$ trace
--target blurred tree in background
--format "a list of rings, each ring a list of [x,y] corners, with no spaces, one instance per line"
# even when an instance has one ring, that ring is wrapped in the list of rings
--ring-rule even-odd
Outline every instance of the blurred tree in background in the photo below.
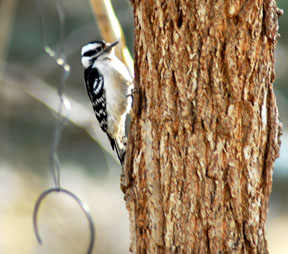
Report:
[[[40,248],[37,243],[32,230],[31,216],[34,203],[39,193],[52,183],[49,168],[49,152],[54,124],[54,112],[42,102],[55,92],[59,78],[60,70],[48,56],[43,52],[40,38],[39,17],[34,0],[17,1],[4,0],[0,1],[0,64],[1,68],[0,87],[0,209],[0,253],[79,253],[87,247],[88,233],[86,222],[78,208],[66,199],[61,200],[53,198],[43,205],[39,221],[44,243]],[[87,42],[101,37],[98,30],[88,1],[80,1],[62,0],[66,17],[65,28],[65,53],[71,68],[71,74],[66,85],[65,94],[72,99],[72,115],[78,115],[74,122],[69,122],[64,129],[59,148],[59,156],[61,161],[63,187],[69,188],[90,205],[95,218],[97,239],[95,253],[127,253],[129,242],[128,217],[119,184],[120,167],[111,155],[111,151],[105,150],[94,138],[107,139],[97,129],[97,123],[88,100],[83,82],[83,71],[80,60],[81,46]],[[268,238],[268,247],[271,253],[279,254],[288,252],[288,237],[286,231],[288,224],[288,200],[287,189],[288,175],[287,171],[288,159],[287,125],[288,121],[288,89],[287,84],[288,76],[288,20],[287,16],[288,4],[287,0],[278,0],[277,5],[285,11],[279,22],[281,37],[277,46],[276,59],[276,81],[274,86],[281,119],[284,125],[280,158],[276,162],[267,228]],[[133,52],[133,19],[131,7],[128,1],[113,0],[112,3],[123,29],[130,52]],[[50,45],[57,50],[59,38],[59,23],[55,6],[49,1],[45,1],[46,27],[46,36]],[[82,114],[81,107],[84,107],[86,113]],[[36,99],[38,93],[44,97]],[[75,108],[81,110],[76,112]]]

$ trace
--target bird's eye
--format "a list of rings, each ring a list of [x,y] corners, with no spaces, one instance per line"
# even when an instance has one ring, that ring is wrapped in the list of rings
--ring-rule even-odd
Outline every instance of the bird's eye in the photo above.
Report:
[[[102,47],[97,47],[96,50],[96,52],[100,52],[102,49]]]
[[[87,51],[83,54],[83,56],[88,57],[94,56],[96,54],[102,51],[103,49],[103,47],[101,46],[99,46],[93,49],[91,49]]]

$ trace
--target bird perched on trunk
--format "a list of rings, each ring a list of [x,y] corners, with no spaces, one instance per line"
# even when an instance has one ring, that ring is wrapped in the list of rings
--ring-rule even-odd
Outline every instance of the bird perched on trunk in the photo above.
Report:
[[[130,74],[124,63],[119,60],[114,53],[114,46],[116,46],[119,41],[110,44],[103,41],[93,41],[86,44],[82,49],[82,64],[85,70],[84,75],[85,83],[88,95],[90,99],[97,119],[102,130],[107,134],[113,150],[115,149],[121,164],[123,164],[125,156],[127,140],[125,133],[125,122],[127,114],[130,110],[132,101],[131,95],[131,91],[133,88],[133,79]]]

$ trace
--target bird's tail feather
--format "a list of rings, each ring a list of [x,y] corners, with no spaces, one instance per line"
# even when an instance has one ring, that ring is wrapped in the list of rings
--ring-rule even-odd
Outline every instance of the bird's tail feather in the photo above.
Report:
[[[108,135],[109,140],[111,144],[112,150],[115,150],[118,158],[121,164],[122,165],[123,165],[126,151],[125,150],[120,148],[118,143],[117,140],[116,140],[112,138]]]

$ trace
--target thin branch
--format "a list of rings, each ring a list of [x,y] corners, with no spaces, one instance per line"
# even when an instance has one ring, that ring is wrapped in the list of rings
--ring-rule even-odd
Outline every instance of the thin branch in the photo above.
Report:
[[[95,17],[103,38],[105,41],[112,42],[120,39],[120,47],[116,48],[116,55],[125,63],[129,70],[132,76],[134,76],[134,65],[133,60],[126,45],[124,34],[115,14],[110,0],[90,0],[91,6],[93,10]]]

